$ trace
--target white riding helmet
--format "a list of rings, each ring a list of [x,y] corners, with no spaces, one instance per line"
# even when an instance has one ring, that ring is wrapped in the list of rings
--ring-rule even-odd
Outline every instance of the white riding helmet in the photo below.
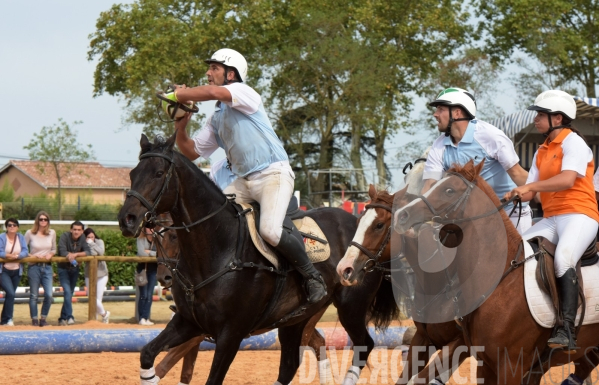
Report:
[[[577,108],[576,103],[572,96],[563,91],[557,90],[548,90],[538,95],[533,104],[526,109],[543,112],[544,112],[550,115],[561,113],[573,121],[576,117]]]
[[[225,48],[219,50],[214,53],[210,59],[204,60],[208,64],[214,62],[222,64],[228,67],[234,68],[240,80],[243,82],[247,79],[247,62],[245,58],[238,52],[232,49]]]
[[[455,106],[463,108],[467,114],[469,114],[471,119],[475,119],[477,107],[474,96],[469,92],[463,89],[456,87],[450,87],[440,92],[437,96],[435,100],[429,103],[429,106],[434,107],[438,106],[438,105]]]

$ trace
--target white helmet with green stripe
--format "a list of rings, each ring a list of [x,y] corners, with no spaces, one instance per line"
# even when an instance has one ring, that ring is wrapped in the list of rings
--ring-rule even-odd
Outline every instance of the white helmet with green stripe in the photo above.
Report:
[[[435,107],[439,105],[443,105],[451,107],[453,106],[460,107],[465,111],[467,115],[470,115],[470,120],[475,118],[476,114],[476,102],[474,96],[469,92],[463,89],[456,87],[450,87],[440,92],[437,96],[435,100],[429,103],[429,106]]]

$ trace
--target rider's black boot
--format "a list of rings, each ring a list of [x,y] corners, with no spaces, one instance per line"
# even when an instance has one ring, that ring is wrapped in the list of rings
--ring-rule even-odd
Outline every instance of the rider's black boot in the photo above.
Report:
[[[294,235],[283,229],[280,242],[275,248],[279,253],[285,257],[294,268],[300,272],[305,279],[305,284],[308,297],[308,302],[315,303],[321,300],[327,293],[324,281],[320,273],[310,261],[306,253],[304,244],[297,239]]]
[[[565,352],[575,353],[576,349],[575,322],[578,305],[579,285],[575,269],[569,268],[562,277],[556,278],[560,302],[560,306],[563,319],[563,326],[559,327],[554,337],[548,339],[548,346],[553,349],[563,348]]]

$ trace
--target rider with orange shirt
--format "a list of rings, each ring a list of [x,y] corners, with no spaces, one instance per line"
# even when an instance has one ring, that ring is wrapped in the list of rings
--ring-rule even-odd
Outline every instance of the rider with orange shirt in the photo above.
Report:
[[[540,94],[528,109],[538,112],[534,120],[535,128],[547,138],[535,154],[526,184],[516,188],[505,195],[506,199],[518,194],[524,201],[529,201],[539,192],[545,217],[522,235],[527,240],[537,236],[542,236],[557,245],[555,256],[555,267],[561,311],[563,316],[563,326],[559,327],[555,336],[548,340],[548,347],[553,348],[562,348],[573,353],[576,349],[575,322],[578,305],[579,286],[575,268],[585,250],[594,239],[598,229],[599,216],[593,183],[594,160],[592,151],[578,131],[571,127],[571,122],[576,116],[576,104],[572,96],[563,91],[551,90]]]

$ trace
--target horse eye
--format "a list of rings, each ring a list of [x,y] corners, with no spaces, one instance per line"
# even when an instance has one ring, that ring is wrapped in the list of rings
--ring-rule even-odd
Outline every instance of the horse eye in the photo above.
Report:
[[[160,171],[156,172],[156,177],[162,177],[164,175],[164,171]]]
[[[447,196],[451,196],[453,195],[455,191],[453,189],[449,188],[448,187],[445,191],[445,192]]]
[[[380,222],[376,225],[376,229],[382,229],[384,227],[384,223]]]

